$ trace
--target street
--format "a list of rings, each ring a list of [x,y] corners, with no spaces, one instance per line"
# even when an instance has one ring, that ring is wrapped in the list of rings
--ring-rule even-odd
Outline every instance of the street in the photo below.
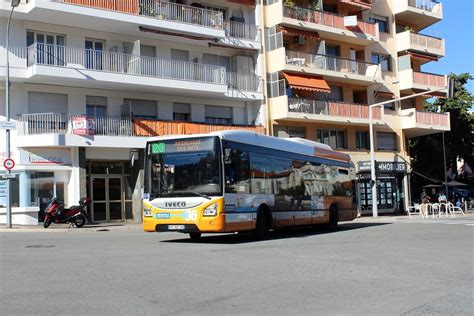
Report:
[[[342,224],[337,232],[328,232],[306,228],[271,233],[267,240],[257,242],[240,235],[205,235],[200,242],[191,242],[186,235],[175,233],[144,233],[139,226],[113,228],[16,231],[1,230],[1,292],[0,311],[2,315],[98,314],[121,315],[131,314],[212,315],[238,314],[251,315],[401,315],[472,315],[474,311],[474,216],[437,219],[417,219],[381,217],[377,219],[365,218]]]

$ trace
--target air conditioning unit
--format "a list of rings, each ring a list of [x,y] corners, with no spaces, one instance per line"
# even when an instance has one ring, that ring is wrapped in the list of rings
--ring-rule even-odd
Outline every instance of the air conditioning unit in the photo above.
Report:
[[[294,37],[294,42],[295,44],[304,45],[305,43],[305,37],[301,35],[297,36]]]

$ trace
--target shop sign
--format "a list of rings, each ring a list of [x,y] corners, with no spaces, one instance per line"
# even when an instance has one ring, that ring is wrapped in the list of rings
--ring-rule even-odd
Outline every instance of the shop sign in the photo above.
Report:
[[[85,136],[90,135],[95,135],[96,133],[96,122],[95,118],[84,116],[76,116],[72,117],[72,130],[74,135],[83,135]]]
[[[37,149],[28,151],[24,150],[21,153],[21,164],[26,165],[71,165],[70,150],[68,149],[50,149],[46,148],[44,149]]]
[[[371,169],[371,162],[369,161],[359,161],[358,164],[358,170],[359,172],[370,171]]]
[[[407,169],[407,167],[406,163],[402,162],[377,162],[377,171],[380,173],[406,173]]]

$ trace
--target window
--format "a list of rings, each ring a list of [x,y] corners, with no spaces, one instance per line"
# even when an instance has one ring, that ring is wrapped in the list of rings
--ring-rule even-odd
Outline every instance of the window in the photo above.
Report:
[[[206,105],[205,108],[205,119],[206,123],[213,124],[222,124],[227,125],[232,124],[232,108],[230,107],[218,106],[214,106]]]
[[[181,50],[171,49],[171,56],[172,60],[183,61],[187,62],[188,60],[189,62],[189,52],[185,50]]]
[[[86,115],[89,116],[96,116],[101,117],[106,116],[107,112],[107,99],[106,97],[94,96],[86,96]]]
[[[379,32],[390,33],[388,21],[388,17],[374,15],[370,17],[369,21],[373,23],[378,23]]]
[[[377,132],[377,149],[380,150],[396,151],[397,150],[396,141],[396,135],[395,133],[385,132]]]
[[[272,192],[271,182],[270,178],[271,174],[271,168],[268,156],[264,156],[252,153],[251,153],[250,157],[251,163],[251,190],[252,194],[271,194]]]
[[[230,148],[225,148],[224,166],[225,174],[225,193],[250,193],[250,173],[249,156],[248,152]]]
[[[370,149],[369,142],[369,133],[365,131],[357,131],[356,134],[356,148],[359,149]]]
[[[317,140],[322,143],[326,144],[332,147],[332,148],[341,149],[346,149],[346,135],[345,131],[341,130],[336,130],[318,129],[317,132]]]
[[[284,138],[292,138],[294,137],[305,138],[305,128],[303,127],[298,127],[282,125],[274,125],[274,136]]]
[[[226,71],[230,71],[230,58],[227,56],[223,56],[211,54],[203,54],[203,64],[225,67]]]
[[[60,35],[48,33],[32,31],[27,31],[27,39],[26,37],[27,47],[34,45],[36,49],[35,56],[36,54],[36,59],[32,56],[28,56],[29,60],[28,58],[28,65],[35,63],[41,64],[56,65],[64,65],[64,59],[65,53],[64,49],[65,41],[65,35]]]
[[[191,112],[190,107],[191,105],[187,103],[183,103],[173,102],[173,120],[180,121],[190,121],[191,119]]]
[[[382,65],[381,66],[381,70],[384,71],[392,71],[391,62],[391,58],[389,55],[385,55],[373,53],[372,54],[371,58],[372,62],[373,63]]]
[[[148,119],[156,119],[157,115],[157,102],[152,100],[125,99],[124,98],[124,103],[122,111],[122,116],[128,117]],[[128,111],[128,116],[127,114]]]
[[[102,51],[103,53],[105,45],[104,42],[105,41],[93,39],[85,39],[85,56],[86,68],[90,69],[103,70],[103,64],[102,62],[104,57]]]

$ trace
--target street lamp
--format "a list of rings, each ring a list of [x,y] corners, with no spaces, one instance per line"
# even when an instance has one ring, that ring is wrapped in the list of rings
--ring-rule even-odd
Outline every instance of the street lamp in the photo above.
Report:
[[[10,121],[10,86],[9,63],[9,41],[11,18],[15,8],[19,6],[21,0],[11,0],[11,10],[8,18],[6,36],[6,88],[6,122]],[[10,178],[7,178],[6,185],[6,194],[7,198],[6,205],[6,225],[8,229],[12,227],[11,203],[10,188]],[[10,159],[10,129],[6,128],[6,149],[5,151],[6,159]],[[11,173],[10,169],[6,172],[9,174]]]

